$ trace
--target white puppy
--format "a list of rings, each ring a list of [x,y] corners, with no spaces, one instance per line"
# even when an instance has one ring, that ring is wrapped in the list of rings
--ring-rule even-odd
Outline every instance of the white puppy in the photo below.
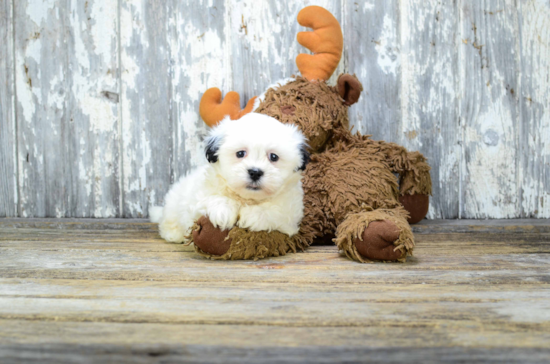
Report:
[[[230,120],[228,116],[217,126],[212,129],[206,141],[206,157],[209,163],[193,171],[173,185],[165,198],[165,207],[151,207],[151,221],[159,223],[160,235],[167,241],[180,243],[188,240],[195,221],[202,216],[207,216],[213,224],[223,230],[230,229],[236,225],[255,231],[268,230],[277,230],[291,236],[297,233],[303,214],[303,196],[301,177],[309,158],[304,137],[296,126],[282,124],[278,120],[262,114],[250,113],[237,120]]]

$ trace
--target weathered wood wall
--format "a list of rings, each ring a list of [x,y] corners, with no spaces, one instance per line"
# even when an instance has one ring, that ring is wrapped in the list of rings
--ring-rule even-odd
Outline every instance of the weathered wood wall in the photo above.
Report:
[[[294,21],[300,8],[313,4],[324,6],[341,22],[345,40],[344,56],[337,72],[356,73],[366,88],[359,103],[349,110],[357,130],[422,152],[431,160],[434,190],[429,217],[434,218],[481,218],[550,217],[550,2],[546,0],[325,0],[316,1],[236,0],[69,0],[0,0],[0,216],[111,217],[146,217],[149,204],[160,204],[171,182],[203,159],[201,139],[207,129],[198,117],[198,102],[203,91],[212,86],[238,91],[245,100],[262,92],[268,84],[297,72],[294,59],[303,50],[294,39],[302,28]]]

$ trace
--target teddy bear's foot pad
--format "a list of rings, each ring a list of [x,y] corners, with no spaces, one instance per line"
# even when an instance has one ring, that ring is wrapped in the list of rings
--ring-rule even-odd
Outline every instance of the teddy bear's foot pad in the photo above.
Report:
[[[400,249],[395,250],[396,247],[394,243],[399,237],[400,231],[394,222],[387,220],[383,220],[379,221],[372,221],[364,231],[362,235],[362,240],[358,238],[353,241],[354,244],[357,250],[364,258],[377,260],[390,261],[396,261],[403,258],[405,256],[405,252]]]
[[[399,197],[400,202],[409,213],[409,217],[407,221],[411,224],[415,224],[421,221],[427,215],[429,208],[429,195],[421,194],[415,194],[411,195],[404,195]]]
[[[227,239],[230,230],[222,230],[214,226],[207,217],[203,216],[197,222],[200,228],[193,231],[193,241],[195,245],[203,251],[209,254],[221,256],[225,254],[229,250],[231,243],[231,239]]]

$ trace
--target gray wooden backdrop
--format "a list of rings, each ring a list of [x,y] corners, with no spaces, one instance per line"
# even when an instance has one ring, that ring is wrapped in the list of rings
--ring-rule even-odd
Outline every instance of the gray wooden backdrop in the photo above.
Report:
[[[302,28],[294,21],[300,8],[314,4],[328,8],[341,23],[345,40],[344,55],[337,72],[356,73],[365,89],[360,101],[349,110],[356,130],[424,152],[431,162],[434,189],[429,218],[477,218],[550,217],[550,0],[335,0],[331,1],[279,0],[0,0],[0,216],[43,217],[146,217],[150,204],[160,204],[172,181],[203,160],[201,139],[207,130],[198,116],[199,97],[208,87],[219,86],[223,91],[236,90],[241,94],[243,103],[274,81],[298,72],[293,59],[303,50],[294,39]]]

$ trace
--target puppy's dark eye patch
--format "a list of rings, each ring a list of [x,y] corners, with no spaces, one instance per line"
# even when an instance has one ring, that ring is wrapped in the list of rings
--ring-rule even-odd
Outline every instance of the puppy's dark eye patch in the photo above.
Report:
[[[281,112],[285,115],[294,115],[296,108],[294,106],[288,105],[286,105],[281,107]]]
[[[246,151],[238,151],[236,154],[237,158],[244,158],[246,155]]]
[[[279,156],[273,153],[270,153],[269,158],[271,162],[277,162],[279,160]]]

